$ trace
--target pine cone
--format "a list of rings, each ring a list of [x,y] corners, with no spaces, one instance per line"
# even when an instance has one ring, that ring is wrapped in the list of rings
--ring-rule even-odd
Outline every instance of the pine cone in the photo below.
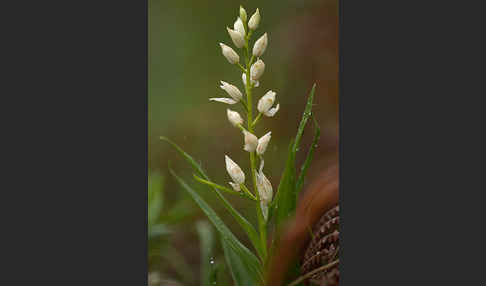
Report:
[[[339,244],[339,204],[323,215],[319,221],[315,224],[312,230],[312,238],[310,242],[307,246],[306,250],[302,259],[301,273],[305,274],[330,263],[338,258]],[[339,284],[339,273],[338,264],[329,269],[324,270],[315,274],[308,282],[319,285],[336,286]]]

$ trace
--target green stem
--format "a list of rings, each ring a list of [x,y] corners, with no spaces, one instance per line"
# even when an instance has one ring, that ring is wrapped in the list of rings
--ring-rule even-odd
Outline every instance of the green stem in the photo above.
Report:
[[[239,63],[237,63],[241,70],[245,73],[246,73],[246,69]]]
[[[256,197],[252,194],[244,184],[241,184],[240,186],[249,198],[255,201],[258,201]]]
[[[254,127],[261,117],[262,115],[262,113],[259,113],[253,122],[252,125]]]

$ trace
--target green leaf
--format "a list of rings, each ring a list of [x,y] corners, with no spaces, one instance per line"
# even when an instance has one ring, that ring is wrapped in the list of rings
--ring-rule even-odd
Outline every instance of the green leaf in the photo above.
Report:
[[[288,218],[292,213],[295,208],[296,203],[294,194],[295,184],[295,154],[292,150],[293,144],[293,140],[289,146],[289,150],[285,168],[278,187],[276,195],[270,207],[271,211],[271,218],[274,218],[276,228],[279,230],[281,226]]]
[[[298,191],[297,186],[297,182],[295,166],[295,159],[296,153],[299,149],[301,139],[307,122],[312,113],[311,113],[316,84],[314,84],[309,94],[307,103],[294,141],[290,143],[285,169],[284,170],[278,187],[276,196],[271,205],[271,213],[275,220],[275,224],[278,231],[283,223],[294,214],[296,208]],[[305,174],[305,170],[304,173],[301,172],[302,177],[298,177],[303,181]]]
[[[214,259],[213,260],[214,237],[211,225],[206,221],[198,221],[196,224],[196,228],[198,235],[200,243],[200,253],[201,265],[200,272],[201,286],[211,286],[211,275],[213,271]]]
[[[244,246],[229,229],[211,207],[188,185],[171,169],[169,168],[171,173],[185,191],[187,191],[213,224],[221,236],[222,241],[227,244],[228,248],[231,249],[230,253],[234,254],[234,259],[233,263],[237,263],[239,271],[244,271],[246,274],[244,281],[249,281],[254,284],[238,284],[241,285],[258,285],[261,280],[262,282],[262,267],[257,257]]]
[[[315,82],[309,94],[308,100],[305,109],[300,123],[298,129],[293,148],[293,150],[294,154],[298,150],[303,133],[307,122],[309,118],[312,114],[311,112],[312,110],[313,101],[315,90],[316,85]]]
[[[301,190],[303,186],[306,173],[309,166],[312,161],[313,157],[313,154],[319,140],[320,136],[320,128],[314,116],[313,119],[315,131],[314,130],[314,135],[311,147],[309,149],[306,159],[301,168],[301,171],[299,177],[297,181],[296,189],[296,193],[298,196],[298,194]]]
[[[259,280],[254,279],[248,268],[245,265],[245,263],[238,254],[226,241],[223,240],[221,241],[226,261],[228,266],[235,285],[238,286],[255,286],[260,285]]]
[[[232,215],[243,229],[248,236],[252,244],[261,258],[264,251],[260,243],[259,235],[258,234],[253,226],[229,203],[219,190],[213,187],[212,188],[222,202],[225,207]],[[174,143],[166,137],[160,137],[160,139],[167,142],[179,152],[191,165],[198,174],[202,177],[208,181],[211,181],[202,168],[191,156],[184,151],[178,145]]]

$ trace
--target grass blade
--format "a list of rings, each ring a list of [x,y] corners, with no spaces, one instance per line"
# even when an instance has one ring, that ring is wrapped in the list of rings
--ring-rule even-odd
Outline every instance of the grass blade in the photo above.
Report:
[[[294,195],[295,181],[295,153],[292,152],[293,140],[289,146],[289,150],[285,168],[280,181],[275,198],[271,205],[270,217],[274,219],[275,225],[279,230],[283,222],[286,221],[291,214],[296,204]]]
[[[264,251],[260,243],[259,236],[254,227],[231,205],[221,193],[219,190],[213,187],[213,189],[225,207],[232,215],[243,229],[248,236],[252,244],[261,258]],[[199,164],[188,154],[172,141],[165,137],[160,137],[160,139],[167,142],[179,152],[191,165],[194,169],[199,175],[201,177],[208,181],[211,181]]]
[[[312,116],[315,128],[314,135],[311,147],[309,149],[306,159],[301,168],[301,171],[297,181],[296,188],[296,196],[300,192],[304,183],[305,176],[308,168],[313,158],[313,154],[319,140],[320,136],[320,128],[315,119],[316,118]]]
[[[300,123],[298,129],[293,148],[294,153],[298,150],[303,133],[306,125],[309,118],[312,114],[311,112],[312,110],[313,101],[315,90],[316,85],[315,82],[309,94],[305,109]]]
[[[230,270],[231,275],[233,279],[235,286],[255,286],[260,285],[259,280],[255,280],[249,272],[244,262],[241,258],[230,246],[226,241],[222,240],[222,246],[227,264]]]
[[[171,173],[181,186],[185,190],[189,193],[194,200],[199,206],[213,224],[221,236],[221,238],[229,247],[235,256],[235,263],[238,263],[238,268],[246,273],[247,279],[251,280],[254,284],[247,284],[250,285],[258,285],[258,281],[262,280],[262,267],[257,257],[252,253],[239,241],[210,206],[188,185],[171,169],[169,168]]]
[[[294,213],[296,208],[298,191],[296,182],[297,182],[295,166],[295,157],[300,145],[304,130],[308,120],[312,113],[311,113],[316,84],[314,84],[309,94],[305,109],[294,141],[290,143],[288,155],[285,168],[278,187],[276,196],[272,204],[272,213],[275,219],[275,224],[278,230],[283,223]],[[299,178],[303,180],[304,177]]]

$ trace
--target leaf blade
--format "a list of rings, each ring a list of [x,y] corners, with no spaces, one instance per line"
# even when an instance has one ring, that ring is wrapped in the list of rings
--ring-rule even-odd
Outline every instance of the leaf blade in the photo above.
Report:
[[[260,243],[260,239],[258,234],[255,229],[227,200],[221,193],[219,190],[213,187],[213,189],[218,197],[223,203],[224,207],[229,211],[243,229],[248,236],[253,246],[261,258],[264,251]],[[202,168],[192,157],[176,144],[169,139],[165,137],[161,136],[160,139],[167,142],[181,154],[191,165],[196,171],[202,177],[208,181],[211,181]]]
[[[301,167],[301,171],[298,178],[296,186],[296,196],[300,192],[303,186],[308,167],[309,167],[311,162],[312,162],[313,156],[314,151],[320,138],[320,128],[314,116],[313,118],[314,126],[315,126],[314,135],[311,147],[310,147],[306,158],[304,163],[303,163]]]
[[[256,286],[258,281],[262,280],[262,267],[258,258],[245,247],[234,235],[210,206],[189,186],[170,168],[170,172],[178,182],[184,190],[186,190],[207,216],[219,233],[221,237],[228,245],[239,259],[240,267],[244,267],[244,271],[249,275],[248,277]]]
[[[309,94],[307,102],[297,132],[295,139],[290,144],[285,168],[282,175],[274,202],[272,204],[272,214],[274,214],[276,228],[278,232],[283,223],[295,212],[297,201],[297,177],[295,167],[295,160],[296,152],[298,151],[305,127],[309,118],[312,114],[312,107],[316,84],[314,84]]]

